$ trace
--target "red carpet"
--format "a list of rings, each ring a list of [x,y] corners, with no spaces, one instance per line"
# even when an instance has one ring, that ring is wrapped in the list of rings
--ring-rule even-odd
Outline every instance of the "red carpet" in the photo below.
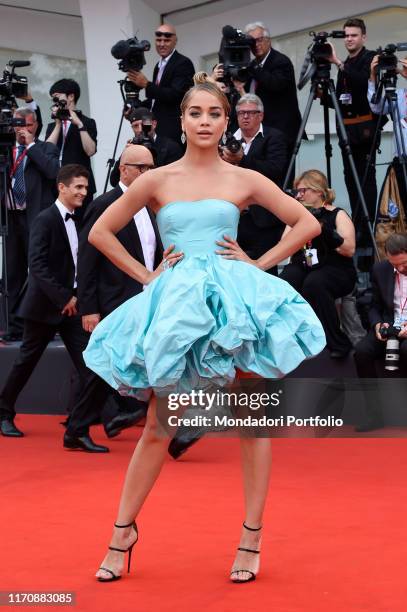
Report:
[[[76,607],[46,606],[44,610],[171,612],[222,612],[251,611],[300,612],[335,611],[398,612],[406,609],[407,593],[405,574],[406,555],[407,467],[407,446],[404,439],[310,439],[281,439],[273,441],[274,459],[271,492],[265,518],[261,574],[256,582],[246,585],[232,585],[227,580],[243,516],[238,441],[231,439],[207,439],[196,445],[182,461],[169,460],[139,519],[140,540],[133,552],[133,572],[115,584],[99,584],[93,577],[109,542],[125,468],[140,430],[135,427],[108,443],[112,451],[109,455],[92,455],[62,450],[60,417],[40,416],[20,416],[16,422],[28,435],[23,439],[0,439],[1,481],[1,549],[0,590],[75,591]],[[94,430],[95,441],[106,443],[100,428]]]

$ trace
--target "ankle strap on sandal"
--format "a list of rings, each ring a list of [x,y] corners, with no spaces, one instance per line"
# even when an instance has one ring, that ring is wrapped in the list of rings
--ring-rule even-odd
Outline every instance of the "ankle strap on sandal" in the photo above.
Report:
[[[124,525],[120,525],[116,523],[114,523],[114,527],[119,528],[125,528],[130,527],[136,524],[134,522],[133,520],[131,523]]]
[[[262,528],[262,526],[258,527],[259,528],[255,528],[249,527],[244,521],[243,523],[243,527],[248,530],[251,531],[255,532],[261,530]]]

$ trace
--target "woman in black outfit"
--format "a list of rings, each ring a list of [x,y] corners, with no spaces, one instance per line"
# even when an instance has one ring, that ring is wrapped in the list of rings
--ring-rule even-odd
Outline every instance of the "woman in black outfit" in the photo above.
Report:
[[[350,340],[341,329],[335,302],[336,299],[347,295],[353,290],[356,280],[356,273],[352,259],[355,249],[355,229],[351,219],[343,209],[333,206],[335,192],[329,188],[326,176],[318,170],[309,170],[299,175],[294,184],[297,191],[297,198],[311,211],[321,224],[322,233],[307,244],[291,257],[291,263],[284,267],[281,277],[292,285],[312,306],[323,326],[326,335],[328,348],[332,358],[341,358],[346,356],[352,348]]]

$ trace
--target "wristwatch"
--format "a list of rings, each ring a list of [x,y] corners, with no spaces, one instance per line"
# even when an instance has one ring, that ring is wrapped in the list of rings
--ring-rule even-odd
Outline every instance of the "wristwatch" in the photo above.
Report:
[[[86,127],[83,125],[77,129],[79,130],[77,131],[87,131]]]

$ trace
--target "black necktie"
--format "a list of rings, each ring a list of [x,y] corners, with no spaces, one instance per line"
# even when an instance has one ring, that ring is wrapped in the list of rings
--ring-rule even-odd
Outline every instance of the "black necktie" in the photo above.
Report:
[[[75,215],[67,212],[65,215],[65,222],[66,222],[70,219],[72,219],[75,223],[76,218]]]

